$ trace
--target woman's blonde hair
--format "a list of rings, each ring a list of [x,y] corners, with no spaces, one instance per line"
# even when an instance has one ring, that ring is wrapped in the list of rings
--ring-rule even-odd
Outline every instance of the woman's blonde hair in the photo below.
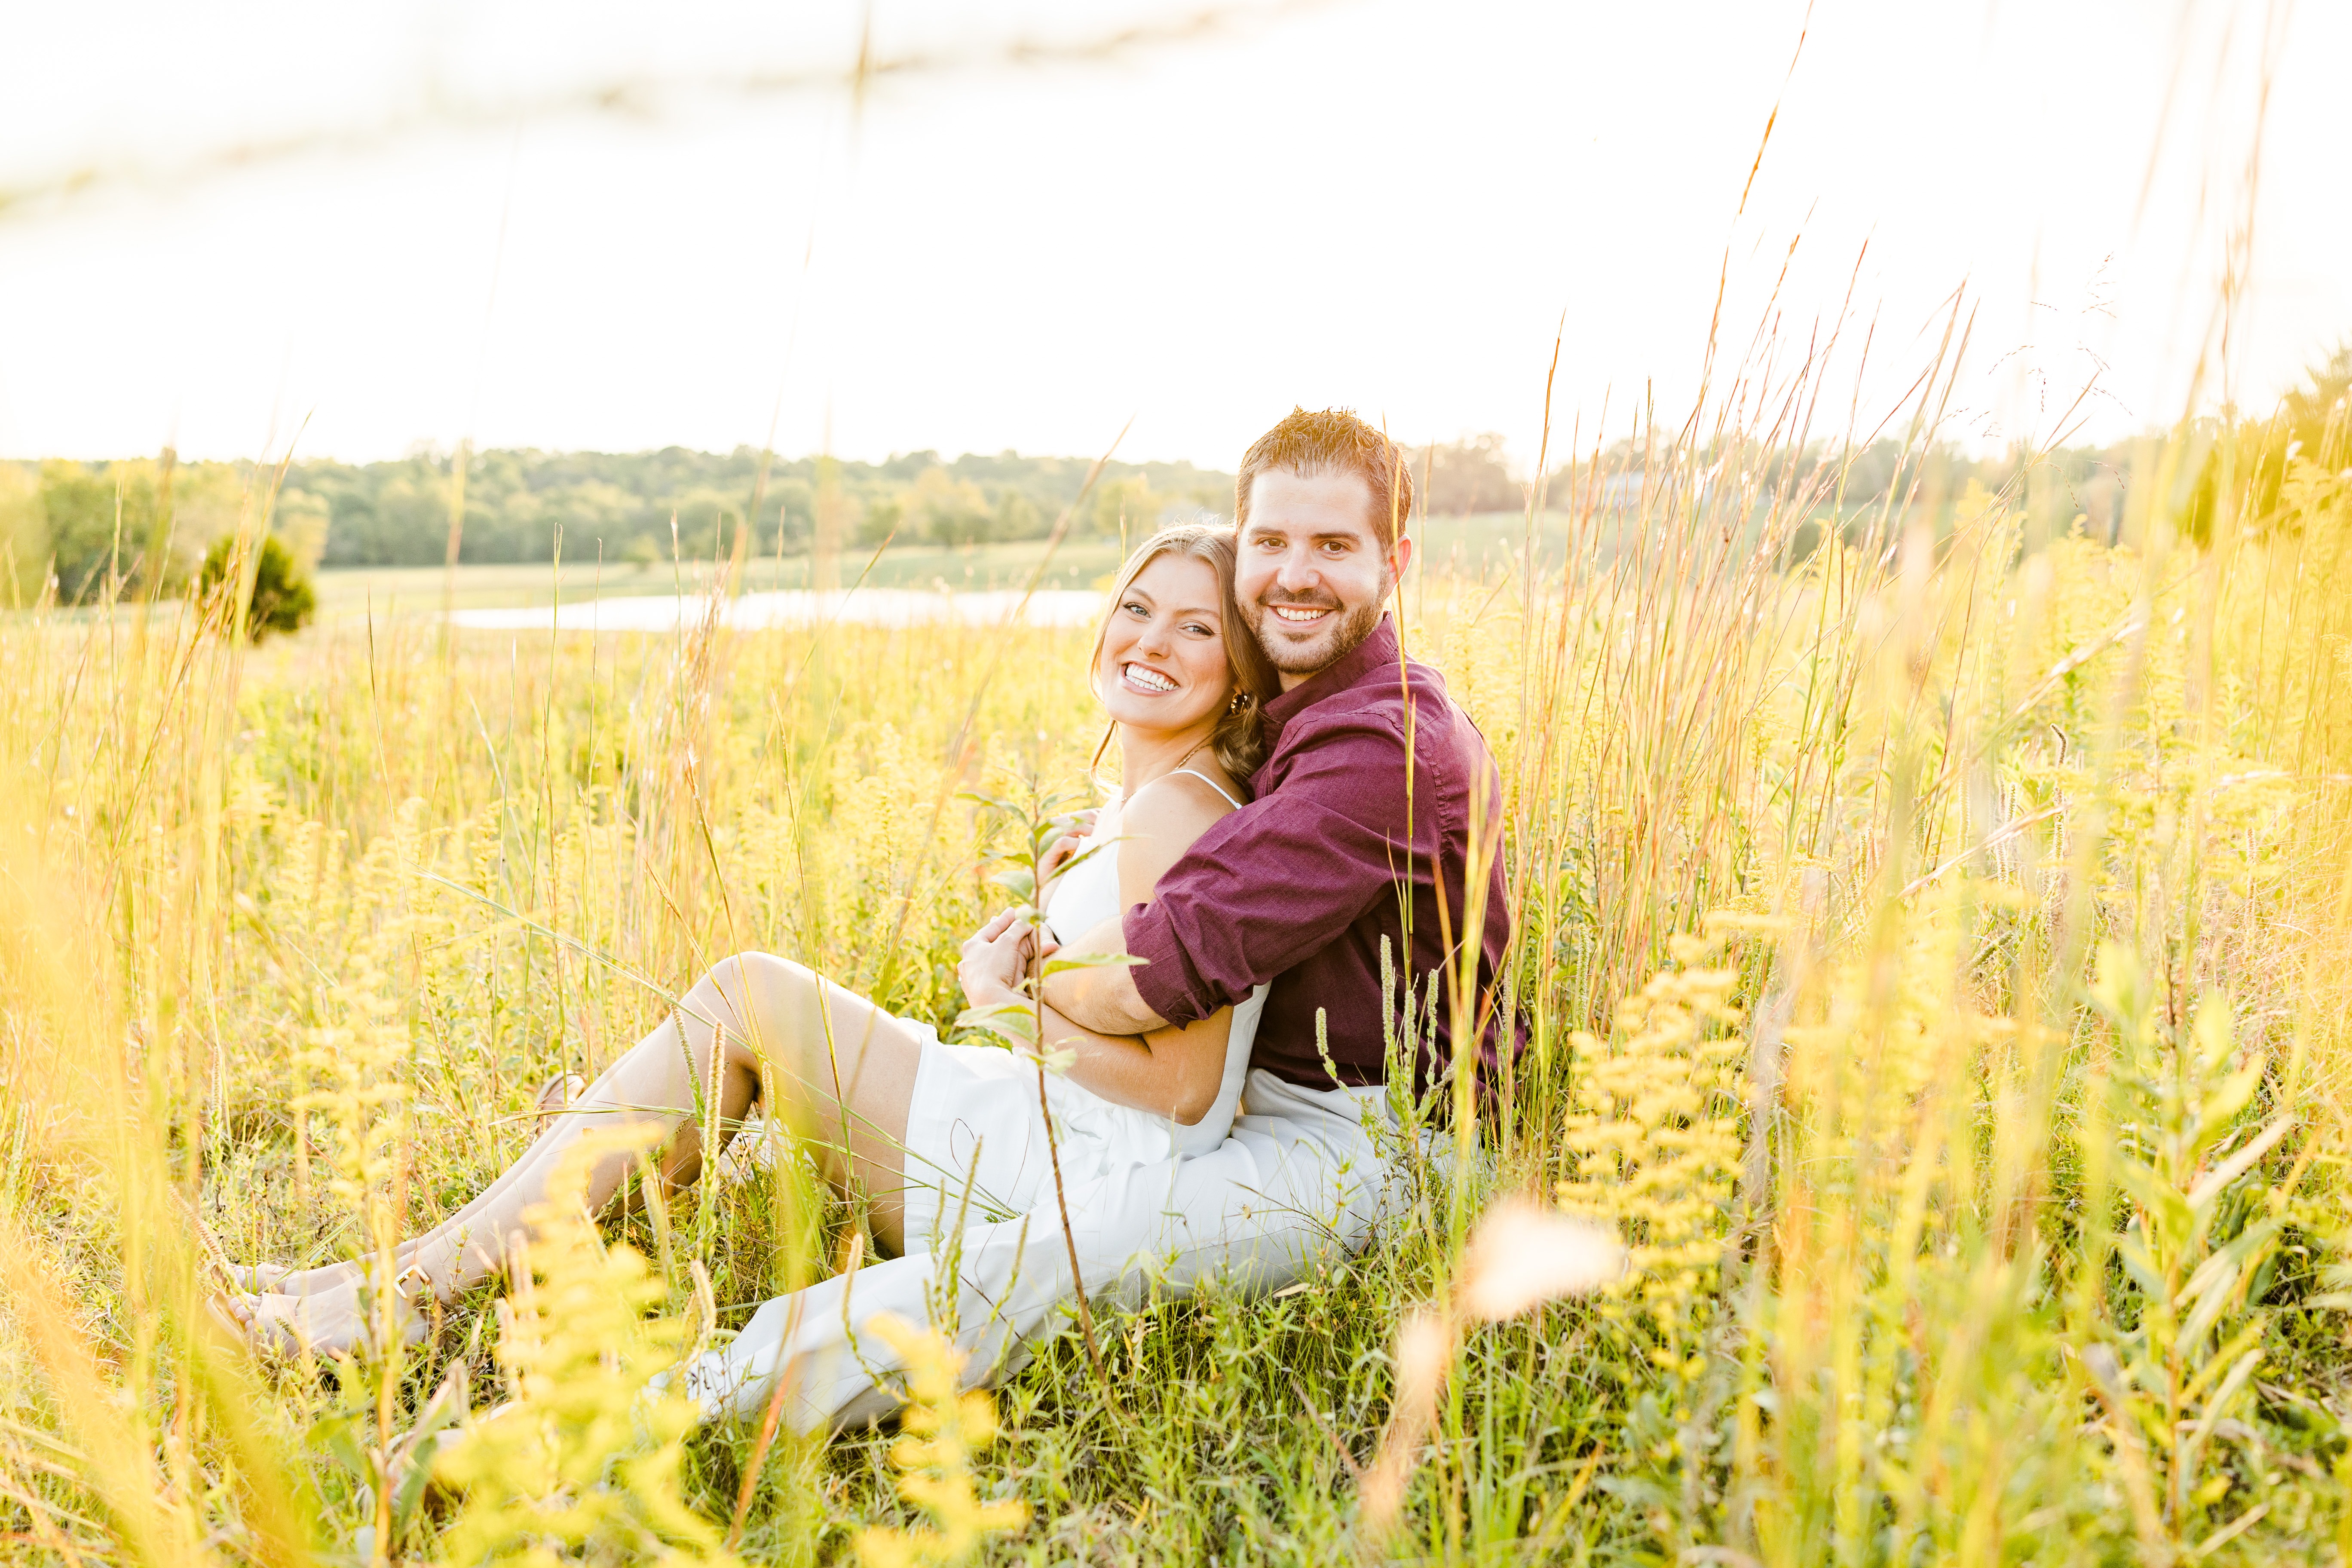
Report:
[[[1223,645],[1234,688],[1234,696],[1211,733],[1206,746],[1224,772],[1244,789],[1265,756],[1261,713],[1265,702],[1279,692],[1279,677],[1241,615],[1235,595],[1236,529],[1221,523],[1195,522],[1171,525],[1150,536],[1132,552],[1119,570],[1089,661],[1089,681],[1097,677],[1110,617],[1138,575],[1158,557],[1177,553],[1207,563],[1215,574],[1222,599],[1221,620]],[[1094,761],[1098,764],[1117,729],[1113,724],[1096,751]]]

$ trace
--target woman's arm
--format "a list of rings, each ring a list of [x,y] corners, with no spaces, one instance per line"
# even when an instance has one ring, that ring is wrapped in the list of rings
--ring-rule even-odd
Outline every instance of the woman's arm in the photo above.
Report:
[[[1213,1107],[1221,1084],[1232,1016],[1227,1008],[1182,1027],[1162,1027],[1134,1035],[1114,1035],[1086,1028],[1049,1006],[1045,1009],[1043,1049],[1076,1051],[1068,1077],[1106,1100],[1193,1125]],[[1123,805],[1117,853],[1122,907],[1150,901],[1153,884],[1208,826],[1231,808],[1204,784],[1185,775],[1173,775],[1147,787]],[[1003,1003],[1034,1005],[1013,984],[1018,975],[1003,960],[973,962],[990,946],[1025,942],[1024,932],[992,922],[968,948],[964,973],[966,995],[974,1006]]]
[[[1051,1049],[1074,1048],[1077,1053],[1068,1076],[1107,1100],[1171,1117],[1185,1127],[1198,1123],[1214,1105],[1221,1087],[1232,1015],[1230,1007],[1182,1028],[1171,1028],[1139,1037],[1109,1037],[1088,1031],[1049,1008],[1045,1010],[1046,1037]]]
[[[1069,1046],[1078,1052],[1068,1076],[1107,1100],[1168,1115],[1190,1126],[1207,1113],[1221,1084],[1232,1015],[1228,1007],[1183,1027],[1164,1027],[1125,1036],[1091,1031],[1048,1006],[1046,1036],[1055,1047]],[[1123,804],[1118,853],[1121,910],[1152,900],[1156,883],[1204,831],[1232,809],[1230,803],[1201,780],[1179,773],[1153,782]]]
[[[1198,1122],[1214,1104],[1222,1081],[1224,1050],[1230,1034],[1230,1008],[1182,1028],[1169,1028],[1140,1037],[1106,1035],[1085,1029],[1047,1006],[1044,1011],[1043,1049],[1049,1054],[1066,1049],[1076,1053],[1067,1076],[1108,1101],[1173,1119],[1187,1127]],[[966,984],[967,999],[975,1006],[1006,1004],[1027,1009],[1035,1005],[1033,1000],[1009,985],[976,978]]]

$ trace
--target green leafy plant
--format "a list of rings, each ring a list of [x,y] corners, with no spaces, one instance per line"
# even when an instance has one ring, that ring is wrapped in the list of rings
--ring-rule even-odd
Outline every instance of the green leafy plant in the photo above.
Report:
[[[732,1563],[717,1528],[682,1499],[680,1489],[685,1437],[696,1423],[694,1401],[655,1384],[656,1374],[676,1364],[694,1335],[690,1321],[648,1316],[664,1297],[662,1284],[634,1248],[604,1245],[582,1200],[588,1163],[605,1149],[642,1147],[648,1133],[625,1130],[583,1136],[550,1181],[548,1200],[530,1216],[533,1234],[500,1314],[498,1356],[508,1402],[460,1424],[434,1446],[432,1478],[463,1499],[441,1545],[448,1563]]]
[[[251,584],[243,620],[247,635],[257,643],[273,633],[294,633],[309,624],[317,609],[315,589],[289,550],[275,535],[265,536],[251,561]],[[208,598],[219,593],[240,563],[236,535],[232,534],[216,541],[205,554],[198,573],[199,593]]]
[[[2102,1404],[2143,1549],[2157,1562],[2182,1552],[2206,1515],[2233,1487],[2228,1471],[2202,1469],[2205,1451],[2244,1395],[2262,1360],[2266,1315],[2248,1305],[2281,1243],[2283,1205],[2268,1202],[2260,1163],[2292,1130],[2295,1118],[2285,1112],[2255,1128],[2242,1126],[2264,1077],[2262,1058],[2235,1051],[2227,1004],[2217,994],[2204,996],[2185,1032],[2162,1018],[2146,972],[2128,950],[2108,943],[2100,953],[2092,1000],[2115,1031],[2116,1051],[2112,1085],[2113,1174],[2134,1211],[2116,1249],[2138,1306],[2137,1322],[2114,1339],[2085,1344],[2079,1358]]]
[[[1054,973],[1139,962],[1126,954],[1055,953],[1038,963],[1022,984],[1028,1003],[1001,1003],[962,1011],[956,1026],[993,1034],[1035,1064],[1039,1109],[1044,1121],[1058,1211],[1069,1258],[1076,1313],[1088,1359],[1099,1380],[1107,1381],[1068,1208],[1055,1129],[1045,1083],[1046,1075],[1066,1072],[1075,1054],[1046,1047],[1043,981]],[[1017,840],[994,879],[1020,899],[1015,913],[1034,925],[1043,921],[1038,903],[1046,879],[1045,863],[1051,846],[1077,826],[1077,815],[1069,809],[1080,796],[1072,792],[1048,790],[1032,777],[1022,798],[971,795],[1014,823]],[[1077,851],[1062,865],[1063,872],[1112,846],[1107,839]]]
[[[986,1394],[960,1392],[964,1358],[946,1337],[885,1313],[866,1326],[907,1358],[908,1404],[901,1421],[902,1436],[890,1447],[891,1464],[900,1474],[898,1490],[933,1515],[935,1526],[910,1530],[875,1526],[858,1533],[857,1555],[870,1568],[945,1568],[968,1562],[990,1536],[1019,1529],[1027,1521],[1029,1508],[1018,1499],[982,1503],[974,1492],[972,1460],[992,1444],[999,1434],[993,1403]]]

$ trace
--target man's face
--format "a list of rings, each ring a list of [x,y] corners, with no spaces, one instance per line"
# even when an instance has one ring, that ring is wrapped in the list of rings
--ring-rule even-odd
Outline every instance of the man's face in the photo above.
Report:
[[[1235,588],[1239,607],[1288,690],[1357,647],[1377,625],[1386,595],[1411,559],[1412,542],[1401,534],[1393,549],[1384,549],[1370,488],[1359,474],[1328,472],[1310,476],[1271,469],[1255,475],[1250,489],[1248,522],[1241,532]]]

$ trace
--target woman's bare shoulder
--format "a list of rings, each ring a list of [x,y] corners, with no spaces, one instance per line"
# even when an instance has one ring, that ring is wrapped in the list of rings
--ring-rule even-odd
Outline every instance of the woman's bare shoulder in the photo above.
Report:
[[[1121,881],[1148,889],[1212,825],[1236,808],[1209,781],[1181,773],[1168,774],[1139,788],[1124,803],[1120,831],[1122,840]]]
[[[1170,833],[1188,830],[1192,837],[1234,809],[1240,789],[1186,770],[1165,774],[1139,788],[1126,803],[1121,826],[1129,832]]]

